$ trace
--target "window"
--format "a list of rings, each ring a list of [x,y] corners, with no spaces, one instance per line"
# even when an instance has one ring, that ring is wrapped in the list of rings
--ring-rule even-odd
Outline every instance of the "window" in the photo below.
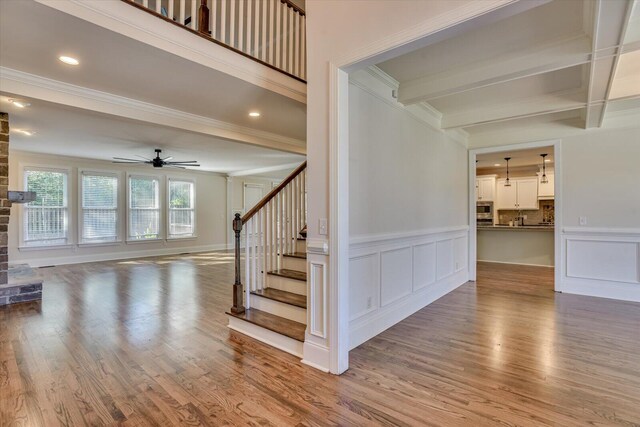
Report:
[[[81,175],[81,241],[85,243],[114,242],[118,240],[118,177],[114,174],[89,172],[83,171]]]
[[[67,185],[68,175],[66,171],[26,168],[24,172],[24,186],[27,191],[36,191],[36,200],[25,205],[24,210],[23,238],[25,246],[38,246],[59,245],[67,243],[68,220]]]
[[[154,177],[145,177],[131,176],[129,179],[129,186],[128,190],[129,200],[129,207],[128,236],[129,240],[135,240],[156,239],[160,238],[159,180]]]
[[[193,237],[195,234],[195,198],[194,183],[191,181],[169,179],[169,221],[168,238],[176,238]]]

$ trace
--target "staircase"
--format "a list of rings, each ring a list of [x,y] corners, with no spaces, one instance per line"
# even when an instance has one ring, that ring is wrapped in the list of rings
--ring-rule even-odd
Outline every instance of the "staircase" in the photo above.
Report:
[[[228,312],[230,328],[301,358],[307,321],[306,221],[306,161],[253,208],[242,217],[237,213],[233,223],[236,240],[235,252],[236,278],[233,290],[234,298],[233,305]]]

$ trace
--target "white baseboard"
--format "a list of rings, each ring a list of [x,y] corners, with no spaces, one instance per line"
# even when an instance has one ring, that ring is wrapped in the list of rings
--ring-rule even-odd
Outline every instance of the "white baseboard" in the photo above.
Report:
[[[13,264],[26,263],[33,267],[51,266],[75,264],[93,262],[121,260],[161,256],[176,255],[186,253],[196,253],[225,250],[231,249],[225,244],[217,244],[213,245],[207,245],[187,247],[151,249],[147,250],[125,251],[103,253],[87,254],[80,254],[69,256],[30,258],[23,259],[12,257],[10,261]]]
[[[324,372],[330,372],[330,353],[327,347],[312,342],[312,338],[307,337],[304,344],[303,349],[304,358],[302,359],[302,363]]]
[[[502,264],[515,265],[530,266],[539,267],[554,268],[554,266],[552,265],[538,264],[525,263],[507,262],[502,261],[484,260],[477,260],[477,262],[482,262],[491,263]]]
[[[293,339],[269,330],[254,324],[232,316],[228,316],[229,320],[228,327],[231,329],[255,339],[273,347],[291,354],[300,358],[303,358],[303,343]]]
[[[468,282],[468,271],[464,270],[457,273],[444,279],[437,283],[430,285],[372,313],[352,321],[350,325],[350,350],[369,340],[379,334],[462,285]]]
[[[564,278],[563,283],[556,289],[563,293],[613,299],[634,302],[640,302],[640,285],[629,284],[602,280],[571,278]]]

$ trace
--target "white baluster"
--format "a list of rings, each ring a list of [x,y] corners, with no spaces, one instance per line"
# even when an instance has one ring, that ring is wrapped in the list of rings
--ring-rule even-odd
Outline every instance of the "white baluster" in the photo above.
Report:
[[[245,0],[239,0],[239,10],[238,14],[239,18],[238,25],[238,44],[237,48],[245,53],[246,51],[243,44],[244,40],[244,8]]]
[[[288,52],[287,54],[288,58],[288,62],[286,71],[293,74],[294,42],[293,44],[294,31],[294,22],[293,18],[294,16],[294,12],[292,8],[288,8],[288,24],[289,22],[288,31]]]
[[[271,222],[270,213],[271,215],[270,206],[270,202],[268,202],[263,209],[264,209],[265,213],[265,261],[268,271],[272,271],[271,260],[271,249],[270,242],[271,232],[270,228],[271,226]]]
[[[197,0],[191,0],[191,19],[190,26],[193,30],[197,30],[197,20],[198,22],[197,13]]]
[[[174,18],[174,0],[168,0],[168,18],[173,20]]]
[[[276,15],[275,19],[276,27],[276,32],[274,36],[275,50],[275,60],[274,64],[276,67],[280,67],[281,61],[281,39],[282,31],[281,18],[283,7],[287,7],[278,0],[276,0],[277,4],[276,5]]]
[[[276,37],[274,33],[275,15],[274,17],[275,6],[275,2],[280,0],[269,0],[269,64],[274,65],[275,49],[274,45],[276,41]]]
[[[251,288],[251,236],[252,218],[244,225],[245,241],[245,273],[244,282],[245,292],[248,293]],[[246,308],[250,308],[247,305]]]
[[[246,48],[245,52],[252,55],[252,49],[251,45],[252,37],[253,26],[252,19],[252,8],[253,0],[247,0],[247,22],[246,31],[247,31],[246,38]]]
[[[261,259],[263,250],[262,239],[262,212],[258,211],[256,215],[256,230],[257,236],[256,253],[254,261],[254,279],[255,286],[254,290],[261,288],[262,276],[258,270],[262,268],[262,264]]]
[[[229,43],[230,46],[235,47],[235,42],[236,38],[235,31],[235,23],[236,1],[238,0],[231,0],[230,4],[230,8],[229,31],[230,32]]]
[[[306,16],[303,16],[301,20],[301,66],[300,77],[306,80]]]
[[[278,268],[277,263],[277,249],[276,245],[277,237],[277,228],[276,215],[277,211],[276,206],[276,200],[272,198],[271,210],[272,214],[271,225],[271,234],[272,250],[271,254],[272,258],[272,267],[275,271]]]
[[[298,12],[294,11],[294,50],[293,48],[294,54],[294,65],[293,74],[298,76],[299,72],[299,33],[299,16],[300,16]]]
[[[220,12],[220,34],[219,38],[222,42],[227,43],[226,25],[227,17],[226,10],[226,6],[227,0],[223,0],[221,1]]]
[[[186,0],[178,0],[180,1],[179,8],[179,23],[182,25],[184,25],[185,21],[185,14]]]
[[[143,0],[142,3],[143,6],[147,8],[148,8],[148,0]]]
[[[217,35],[218,25],[217,21],[218,13],[218,0],[211,0],[210,17],[210,23],[211,37],[215,39],[219,38],[218,37]]]
[[[252,55],[257,58],[259,57],[259,34],[260,34],[258,29],[259,25],[259,8],[260,0],[255,0],[254,5],[254,24],[255,28],[254,35],[253,48]]]
[[[263,279],[261,283],[261,289],[265,287],[267,282],[266,278],[268,270],[267,261],[267,257],[265,252],[263,249],[262,258],[262,263]],[[263,224],[263,244],[266,249],[266,232],[267,226],[267,216],[264,208],[260,210],[262,211],[261,219]]]
[[[261,22],[262,20],[261,29],[261,38],[262,38],[260,58],[266,62],[267,58],[267,4],[264,0],[261,3]]]
[[[162,14],[161,13],[161,9],[162,5],[161,0],[155,0],[155,9],[156,13]]]

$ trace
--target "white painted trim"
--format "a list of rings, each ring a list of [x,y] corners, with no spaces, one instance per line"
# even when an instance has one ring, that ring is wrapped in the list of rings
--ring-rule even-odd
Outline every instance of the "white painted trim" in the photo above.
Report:
[[[82,255],[77,254],[66,256],[52,257],[29,259],[12,259],[11,262],[16,264],[21,263],[27,263],[34,267],[57,265],[65,265],[94,262],[135,259],[189,253],[196,253],[218,251],[231,249],[225,244],[209,245],[173,248],[167,247],[159,249],[147,249],[138,251],[126,252],[120,251],[105,253]],[[74,249],[73,245],[67,249]]]
[[[426,236],[439,235],[444,239],[448,233],[454,233],[469,230],[469,226],[465,225],[460,226],[444,227],[417,230],[407,232],[385,233],[371,234],[352,237],[350,240],[350,250],[354,250],[361,246],[368,245],[374,243],[378,244],[383,243],[388,244],[388,241],[399,240],[407,241],[407,239],[414,240],[420,240]]]
[[[325,239],[307,238],[307,253],[312,254],[325,255],[329,255],[329,246],[327,240]]]
[[[302,363],[324,372],[329,373],[328,363],[329,357],[329,349],[325,347],[319,345],[308,340],[306,340],[303,346],[304,350],[304,357],[301,361]]]
[[[611,236],[634,237],[640,237],[640,228],[629,228],[607,227],[563,227],[562,232],[565,235],[604,235]]]
[[[78,190],[77,193],[77,222],[78,234],[77,239],[79,247],[103,246],[108,245],[114,245],[120,243],[123,239],[123,215],[123,211],[126,211],[126,205],[123,210],[122,201],[122,172],[114,170],[105,170],[79,167],[77,171]],[[117,219],[116,228],[116,241],[92,241],[83,242],[84,223],[83,210],[83,178],[85,173],[92,175],[116,177],[117,181],[116,198],[117,202],[116,209],[116,215]]]
[[[298,154],[306,154],[306,145],[305,141],[250,128],[149,103],[63,82],[5,67],[0,67],[0,86],[7,92],[89,110],[176,128],[264,147],[276,149]]]
[[[232,316],[228,316],[229,320],[228,328],[248,336],[273,347],[301,358],[303,354],[303,343],[254,324]]]
[[[469,193],[468,197],[470,230],[469,237],[469,280],[475,281],[477,276],[476,266],[477,258],[477,228],[475,182],[476,174],[476,158],[478,154],[483,154],[543,147],[554,146],[554,202],[555,216],[554,239],[554,261],[555,269],[554,274],[555,290],[560,291],[564,267],[563,263],[564,255],[561,232],[563,219],[562,214],[562,153],[561,140],[554,139],[482,148],[478,148],[469,150],[468,175],[468,185]]]
[[[138,41],[210,68],[220,71],[303,103],[306,102],[306,84],[224,47],[202,38],[172,24],[165,22],[150,14],[119,1],[97,1],[75,0],[64,1],[52,0],[36,0],[40,3]]]
[[[167,189],[163,187],[166,183],[162,175],[158,175],[149,173],[132,173],[127,171],[125,175],[125,207],[126,217],[125,234],[124,239],[127,244],[134,244],[151,242],[156,241],[164,241],[166,237],[165,223],[165,213],[163,207],[166,201],[164,192]],[[133,239],[130,235],[130,227],[131,229],[130,218],[131,211],[130,204],[130,180],[133,178],[156,180],[158,184],[158,210],[159,214],[158,233],[158,237],[151,239]]]
[[[233,172],[228,173],[228,177],[233,177],[246,176],[257,175],[272,172],[284,170],[293,169],[301,165],[298,163],[288,163],[290,164],[285,164],[274,166],[245,170]]]
[[[197,189],[196,180],[193,178],[186,178],[175,175],[167,174],[165,177],[165,203],[164,207],[165,211],[165,228],[166,232],[165,239],[169,241],[197,239],[197,226],[198,222],[197,213]],[[193,233],[189,235],[179,236],[170,236],[170,214],[171,210],[170,205],[170,185],[172,181],[179,182],[184,182],[192,184],[193,192],[192,196],[193,200],[193,208],[191,209],[193,212]]]

